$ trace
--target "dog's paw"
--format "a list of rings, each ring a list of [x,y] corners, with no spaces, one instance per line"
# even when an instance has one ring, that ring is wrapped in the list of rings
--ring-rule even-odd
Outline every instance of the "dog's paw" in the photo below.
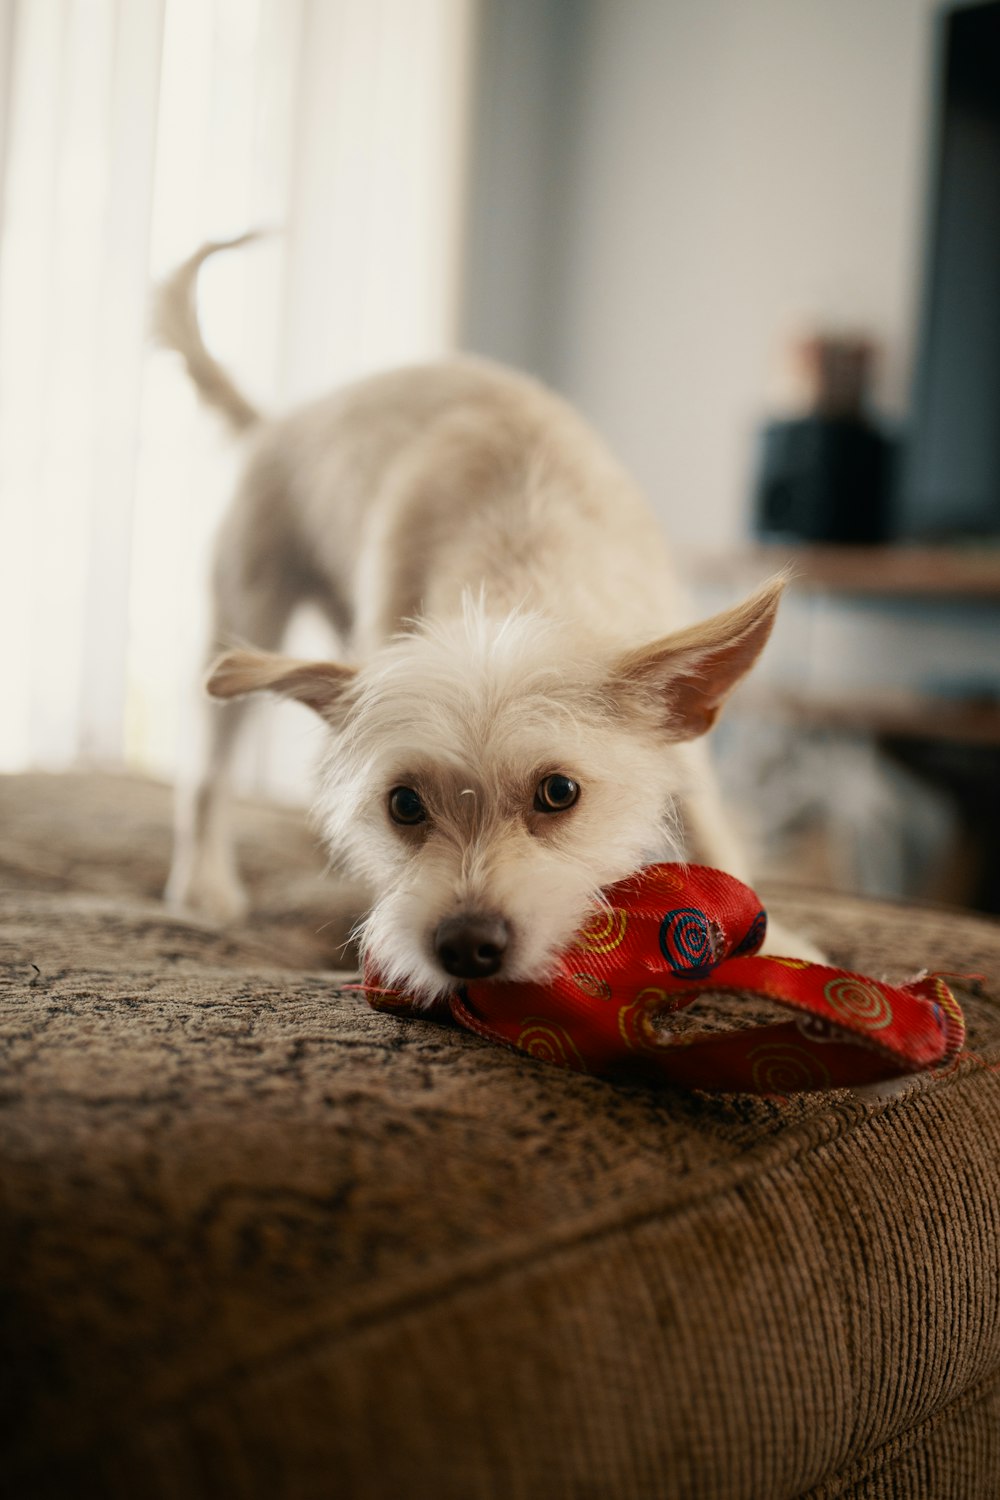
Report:
[[[783,957],[794,958],[820,964],[827,964],[829,960],[819,947],[805,935],[787,928],[781,923],[769,919],[766,937],[760,951],[763,956]]]
[[[164,899],[170,909],[180,914],[193,915],[216,926],[234,926],[246,917],[249,907],[247,893],[233,871],[213,862],[176,860],[164,891]]]

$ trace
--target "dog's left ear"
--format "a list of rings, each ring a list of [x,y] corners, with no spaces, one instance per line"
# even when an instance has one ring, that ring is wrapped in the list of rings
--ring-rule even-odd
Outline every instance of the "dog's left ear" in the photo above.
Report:
[[[726,697],[753,665],[769,638],[786,578],[780,575],[738,606],[646,646],[630,652],[617,663],[612,686],[616,697],[651,715],[673,740],[688,740],[700,736],[712,726]]]
[[[303,702],[330,723],[339,721],[342,701],[356,676],[356,669],[338,663],[295,659],[269,652],[250,650],[237,650],[225,654],[214,663],[206,680],[206,690],[212,697],[228,699],[264,690]]]

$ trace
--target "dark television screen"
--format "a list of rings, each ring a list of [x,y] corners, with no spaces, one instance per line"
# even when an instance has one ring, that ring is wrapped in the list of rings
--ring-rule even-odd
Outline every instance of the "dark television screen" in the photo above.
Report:
[[[1000,535],[1000,0],[953,10],[942,18],[936,161],[932,181],[925,294],[908,447],[899,518],[901,533],[912,538],[938,539]]]

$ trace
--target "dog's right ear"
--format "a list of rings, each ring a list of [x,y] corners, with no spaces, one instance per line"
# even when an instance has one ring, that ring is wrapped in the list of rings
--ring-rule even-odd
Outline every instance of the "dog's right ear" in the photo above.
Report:
[[[706,732],[712,726],[726,697],[752,667],[769,638],[786,578],[780,574],[742,604],[627,654],[618,664],[613,688],[619,701],[632,701],[676,741],[690,740]]]
[[[223,699],[239,697],[258,691],[267,691],[305,703],[328,722],[336,722],[346,693],[356,678],[356,669],[337,663],[296,659],[265,651],[235,650],[220,657],[210,670],[205,686],[211,696]]]

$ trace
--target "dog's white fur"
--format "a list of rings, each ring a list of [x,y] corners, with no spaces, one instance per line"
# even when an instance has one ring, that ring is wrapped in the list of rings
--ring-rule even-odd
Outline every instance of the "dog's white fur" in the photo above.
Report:
[[[360,939],[386,979],[428,998],[453,984],[434,951],[438,924],[453,916],[499,917],[510,933],[501,978],[540,978],[608,885],[651,859],[689,857],[747,874],[698,742],[728,692],[750,667],[768,638],[781,590],[780,579],[724,616],[684,629],[685,605],[658,527],[638,491],[592,431],[566,403],[534,381],[481,360],[457,359],[377,376],[276,420],[262,420],[203,346],[193,306],[197,269],[221,244],[202,247],[159,292],[159,332],[184,358],[202,394],[238,430],[252,429],[250,460],[217,544],[213,654],[237,639],[262,649],[229,651],[212,669],[207,689],[219,699],[202,776],[183,806],[167,897],[220,921],[245,909],[226,826],[224,776],[245,695],[263,689],[308,703],[330,729],[317,813],[333,858],[369,893]],[[297,604],[317,600],[358,664],[296,662],[273,653]],[[576,806],[556,814],[535,810],[535,787],[549,774],[564,773],[582,788]],[[399,784],[416,788],[428,812],[425,824],[401,827],[388,816],[389,792]]]

